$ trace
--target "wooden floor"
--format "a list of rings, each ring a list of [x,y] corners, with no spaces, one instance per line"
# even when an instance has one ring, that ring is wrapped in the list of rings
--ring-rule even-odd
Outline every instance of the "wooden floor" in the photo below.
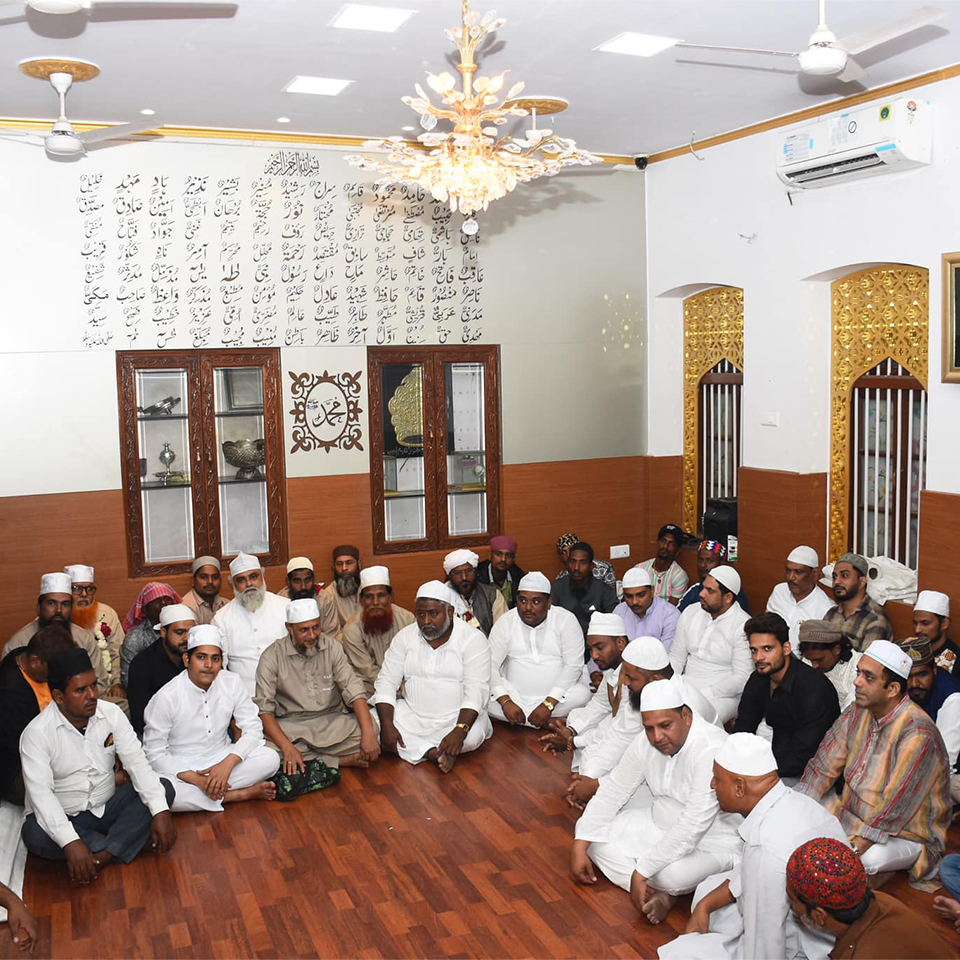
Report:
[[[539,753],[533,731],[496,727],[494,738],[445,777],[426,763],[415,767],[390,757],[368,771],[345,771],[339,786],[288,804],[257,802],[237,804],[222,814],[190,814],[177,816],[178,843],[165,858],[146,853],[129,866],[109,867],[89,889],[70,886],[63,866],[29,858],[23,897],[39,920],[40,940],[36,955],[70,958],[320,957],[654,958],[658,946],[684,930],[690,898],[683,898],[663,925],[654,928],[637,916],[625,893],[602,879],[592,888],[577,887],[566,872],[575,814],[560,797],[569,775],[568,760]],[[886,889],[915,905],[920,923],[930,922],[960,951],[960,938],[930,911],[931,896],[911,891],[900,877]],[[6,932],[0,930],[0,957],[16,956]]]

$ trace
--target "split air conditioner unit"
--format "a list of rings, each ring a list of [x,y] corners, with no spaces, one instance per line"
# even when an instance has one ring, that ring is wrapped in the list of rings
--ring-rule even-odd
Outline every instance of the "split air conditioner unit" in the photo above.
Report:
[[[891,172],[906,170],[931,163],[932,146],[932,107],[929,101],[905,97],[897,100],[876,102],[849,112],[822,117],[783,135],[780,139],[777,158],[777,176],[787,185],[799,188],[811,188]]]

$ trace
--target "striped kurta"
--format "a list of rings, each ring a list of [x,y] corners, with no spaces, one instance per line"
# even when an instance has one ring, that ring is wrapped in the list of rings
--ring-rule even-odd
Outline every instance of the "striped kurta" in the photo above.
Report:
[[[689,584],[689,577],[684,569],[675,560],[665,572],[661,573],[655,569],[654,564],[656,558],[651,558],[636,565],[649,573],[653,581],[654,591],[655,596],[668,600],[672,598],[679,599],[686,591]]]
[[[878,723],[870,712],[852,703],[831,726],[795,789],[818,800],[839,818],[847,835],[879,843],[895,836],[922,844],[922,851],[909,872],[913,885],[935,879],[944,852],[952,808],[947,752],[935,724],[922,709],[905,696],[898,706]],[[842,795],[838,797],[832,787],[842,773],[845,779]]]

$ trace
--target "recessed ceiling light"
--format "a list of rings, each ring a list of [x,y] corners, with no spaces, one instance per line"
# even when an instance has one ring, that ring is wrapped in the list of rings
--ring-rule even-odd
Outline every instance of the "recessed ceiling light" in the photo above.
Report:
[[[598,51],[645,57],[649,57],[659,53],[675,45],[679,41],[675,38],[631,32],[624,32],[596,48]]]
[[[290,118],[288,117],[278,117],[275,122],[282,123],[288,123],[290,122]]]
[[[147,108],[140,110],[140,114],[147,116],[151,116],[155,115],[155,110]]]
[[[413,126],[403,126],[399,129],[404,132],[413,132],[416,128]]]
[[[348,3],[339,12],[330,23],[332,27],[343,29],[363,30],[381,32],[394,32],[416,12],[412,10]]]
[[[343,91],[353,81],[340,79],[306,76],[296,76],[283,88],[283,92],[294,93],[300,93],[316,95],[334,96]]]

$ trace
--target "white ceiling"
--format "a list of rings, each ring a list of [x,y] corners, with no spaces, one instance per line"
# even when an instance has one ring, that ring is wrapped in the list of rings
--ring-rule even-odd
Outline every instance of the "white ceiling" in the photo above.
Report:
[[[14,6],[0,7],[0,117],[53,118],[56,99],[48,84],[22,76],[15,67],[22,58],[41,56],[77,57],[97,62],[102,76],[73,88],[67,112],[76,121],[139,121],[141,108],[154,108],[157,120],[172,125],[288,131],[342,135],[388,136],[417,120],[399,101],[428,70],[451,69],[446,59],[453,51],[442,30],[459,22],[459,0],[377,0],[377,4],[418,10],[395,34],[336,30],[329,26],[342,0],[240,0],[228,17],[173,19],[176,7],[149,17],[134,5],[68,16],[43,15]],[[698,139],[863,90],[864,86],[796,76],[788,59],[672,49],[649,59],[596,52],[594,48],[624,30],[664,35],[694,42],[801,51],[817,22],[817,0],[489,0],[473,0],[480,13],[495,5],[507,23],[479,55],[481,73],[509,70],[508,83],[525,80],[527,93],[566,97],[571,109],[552,120],[552,127],[591,151],[627,154],[660,150],[688,142],[694,130]],[[871,88],[960,61],[960,0],[931,0],[948,11],[946,19],[859,56]],[[838,37],[911,12],[930,0],[827,0],[827,20]],[[355,80],[345,92],[334,98],[284,94],[280,89],[297,73]],[[291,118],[290,124],[277,124],[279,115]]]

